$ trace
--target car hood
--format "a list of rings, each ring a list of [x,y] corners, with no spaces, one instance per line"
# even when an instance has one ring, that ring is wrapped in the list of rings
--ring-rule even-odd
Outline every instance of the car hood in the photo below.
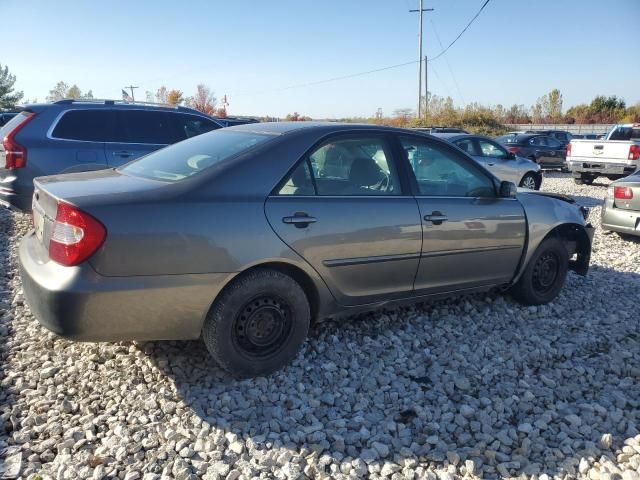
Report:
[[[542,196],[552,198],[563,201],[569,203],[574,204],[576,203],[575,199],[570,196],[562,194],[550,192],[536,191],[524,188],[518,188],[518,194],[526,194]]]

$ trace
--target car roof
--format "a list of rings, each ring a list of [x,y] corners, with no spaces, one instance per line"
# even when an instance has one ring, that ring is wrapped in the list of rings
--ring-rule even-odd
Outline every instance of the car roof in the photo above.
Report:
[[[103,108],[108,109],[145,110],[166,111],[171,111],[194,114],[210,118],[215,121],[213,117],[192,108],[179,105],[175,106],[166,104],[147,102],[127,102],[119,100],[99,99],[63,99],[55,102],[45,103],[35,103],[22,105],[18,108],[30,110],[42,110],[48,108],[59,108],[60,110],[71,109],[99,109]]]
[[[355,130],[391,131],[421,135],[426,135],[422,132],[417,132],[413,130],[399,128],[379,125],[339,122],[302,121],[300,122],[271,122],[253,123],[238,125],[227,127],[228,130],[239,131],[244,131],[258,133],[265,133],[275,135],[286,134],[292,132],[304,130],[307,131],[326,132],[326,133]]]

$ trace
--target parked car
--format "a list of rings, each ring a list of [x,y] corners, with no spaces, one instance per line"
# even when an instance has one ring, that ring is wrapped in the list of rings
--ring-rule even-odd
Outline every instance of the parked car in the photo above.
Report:
[[[507,151],[504,147],[488,137],[468,134],[434,134],[435,136],[446,140],[460,148],[500,179],[512,182],[521,187],[538,190],[542,182],[541,166],[528,159],[518,156],[514,153]]]
[[[17,112],[0,112],[0,127],[4,126],[10,120],[17,115]]]
[[[539,134],[543,134],[551,137],[555,139],[560,142],[564,147],[570,142],[573,137],[571,133],[563,130],[528,130],[523,133]]]
[[[33,192],[33,181],[35,177],[54,174],[116,167],[167,145],[219,128],[219,123],[195,110],[182,107],[170,107],[153,104],[131,103],[109,100],[98,100],[82,101],[69,99],[53,103],[27,105],[9,122],[0,131],[0,204],[22,211],[30,211]]]
[[[590,185],[596,178],[603,176],[613,180],[619,179],[631,174],[639,168],[640,150],[640,123],[616,125],[609,131],[604,140],[588,140],[584,139],[572,140],[567,149],[567,163],[576,183]]]
[[[601,216],[602,226],[604,230],[614,231],[624,235],[629,235],[640,236],[640,171],[636,171],[635,173],[629,176],[618,180],[609,185],[606,198],[602,208]]]
[[[234,126],[239,125],[253,123],[259,123],[259,121],[255,119],[251,118],[229,117],[219,118],[221,117],[214,117],[215,121],[219,124],[224,127]]]
[[[519,134],[517,135],[506,135],[496,138],[496,141],[503,145],[511,152],[519,156],[527,158],[539,164],[542,168],[546,168],[566,170],[566,148],[560,142],[553,138],[546,135],[536,134]]]
[[[562,288],[568,269],[587,274],[593,230],[585,221],[586,216],[570,197],[531,191],[516,194],[515,184],[502,182],[459,149],[446,142],[408,130],[370,125],[298,122],[238,126],[217,130],[163,149],[116,169],[44,177],[35,180],[34,229],[22,239],[19,255],[24,293],[34,315],[50,330],[76,340],[100,341],[202,338],[213,357],[222,367],[241,376],[264,374],[286,365],[301,349],[311,321],[400,302],[412,302],[508,286],[517,299],[531,306],[552,301]]]
[[[425,133],[433,134],[438,133],[455,133],[468,134],[469,132],[461,128],[455,127],[417,127],[412,129],[418,131]]]

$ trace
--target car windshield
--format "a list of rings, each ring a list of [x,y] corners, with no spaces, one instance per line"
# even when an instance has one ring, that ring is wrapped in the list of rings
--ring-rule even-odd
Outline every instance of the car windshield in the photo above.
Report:
[[[225,129],[221,129],[186,140],[159,150],[127,164],[118,170],[130,175],[170,182],[176,182],[194,175],[223,161],[246,151],[274,137],[273,135],[262,134],[251,132],[239,132]]]

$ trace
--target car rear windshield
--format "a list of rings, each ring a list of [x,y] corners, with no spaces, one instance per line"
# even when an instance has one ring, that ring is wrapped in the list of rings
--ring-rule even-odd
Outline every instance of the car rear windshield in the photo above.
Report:
[[[622,140],[626,141],[634,139],[640,139],[640,127],[615,127],[609,139],[610,140]]]
[[[127,174],[167,182],[176,182],[194,175],[223,161],[253,148],[275,136],[252,132],[236,132],[225,129],[219,129],[161,149],[123,166],[120,171]]]
[[[530,137],[527,135],[518,135],[508,134],[510,135],[505,135],[497,138],[496,140],[501,143],[514,144],[518,144],[523,143]]]

